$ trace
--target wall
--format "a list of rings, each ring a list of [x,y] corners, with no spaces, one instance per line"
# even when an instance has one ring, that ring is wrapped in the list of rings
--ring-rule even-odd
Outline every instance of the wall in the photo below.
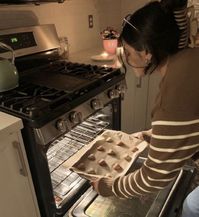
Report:
[[[59,36],[67,36],[69,40],[70,46],[70,51],[73,52],[90,48],[91,47],[98,46],[100,42],[99,27],[99,18],[95,0],[66,0],[63,4],[53,3],[45,4],[38,6],[32,5],[25,5],[17,6],[19,5],[9,6],[0,6],[0,29],[4,29],[6,28],[31,25],[40,24],[46,24],[53,23],[56,25],[57,31]],[[94,27],[91,29],[88,28],[88,15],[91,14],[94,16]]]
[[[127,16],[125,15],[130,14],[137,10],[139,8],[146,4],[146,3],[150,1],[151,0],[140,0],[136,1],[128,0],[122,0],[121,3],[121,13],[122,17]]]
[[[121,28],[121,23],[122,25],[121,18],[121,5],[123,0],[98,0],[97,3],[97,8],[99,16],[100,31],[101,30],[102,30],[109,26],[113,27],[119,31]]]

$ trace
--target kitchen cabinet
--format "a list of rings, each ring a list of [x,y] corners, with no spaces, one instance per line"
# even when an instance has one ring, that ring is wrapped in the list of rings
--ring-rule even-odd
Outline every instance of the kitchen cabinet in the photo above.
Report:
[[[1,174],[0,183],[0,190],[1,194],[0,201],[0,216],[5,217],[40,217],[39,211],[35,194],[31,176],[30,172],[23,142],[20,130],[24,127],[23,126],[21,119],[12,116],[4,113],[0,111],[0,170]]]

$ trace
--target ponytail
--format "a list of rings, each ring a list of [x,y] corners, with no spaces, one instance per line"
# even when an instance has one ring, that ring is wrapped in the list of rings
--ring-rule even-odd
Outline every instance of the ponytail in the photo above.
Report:
[[[161,3],[161,6],[165,11],[169,13],[170,12],[172,12],[176,10],[182,9],[187,7],[187,2],[189,1],[185,0],[161,0],[160,5]]]
[[[183,49],[187,47],[189,42],[189,36],[188,31],[189,27],[187,13],[187,0],[161,0],[160,5],[161,3],[161,6],[165,12],[166,13],[173,17],[178,27],[180,35],[179,36],[178,47],[179,49]]]

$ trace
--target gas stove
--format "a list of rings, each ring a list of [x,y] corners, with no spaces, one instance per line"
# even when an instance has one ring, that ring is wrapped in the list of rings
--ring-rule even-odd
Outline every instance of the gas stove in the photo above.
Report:
[[[123,79],[119,69],[116,69],[83,64],[74,63],[63,61],[58,61],[60,62],[53,63],[41,68],[35,69],[34,67],[34,72],[29,72],[27,76],[22,77],[18,87],[13,90],[5,92],[0,94],[0,106],[1,110],[16,114],[19,117],[21,117],[35,124],[40,125],[38,124],[49,122],[48,114],[51,113],[52,118],[64,112],[66,112],[100,92],[107,89],[109,87],[114,83]],[[107,93],[110,99],[118,97],[120,92],[124,91],[124,87],[123,84],[119,83],[114,91]],[[100,102],[103,104],[106,102]]]
[[[21,118],[29,124],[36,128],[39,128],[56,118],[71,110],[81,104],[81,110],[85,110],[84,107],[88,107],[87,103],[90,103],[92,109],[97,110],[107,103],[108,99],[111,100],[118,97],[123,93],[125,89],[123,79],[124,81],[124,76],[119,69],[94,65],[79,63],[73,63],[61,58],[58,52],[59,46],[54,25],[43,25],[2,31],[0,37],[3,42],[13,47],[16,54],[16,65],[18,69],[20,77],[19,86],[13,90],[2,93],[0,93],[0,110],[13,114]],[[82,120],[88,116],[89,116],[88,111],[86,115],[79,111],[77,116]],[[103,90],[108,97],[99,97],[102,99],[91,99],[100,93],[102,95]],[[49,37],[49,41],[45,45],[44,37]],[[17,39],[14,45],[11,43],[14,36]],[[89,98],[91,102],[86,102]],[[7,55],[4,53],[0,55]]]

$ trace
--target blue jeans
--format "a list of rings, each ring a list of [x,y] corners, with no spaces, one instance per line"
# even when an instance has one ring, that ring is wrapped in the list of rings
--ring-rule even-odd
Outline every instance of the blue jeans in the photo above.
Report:
[[[182,216],[180,217],[199,217],[199,186],[195,188],[186,198],[183,204]]]

